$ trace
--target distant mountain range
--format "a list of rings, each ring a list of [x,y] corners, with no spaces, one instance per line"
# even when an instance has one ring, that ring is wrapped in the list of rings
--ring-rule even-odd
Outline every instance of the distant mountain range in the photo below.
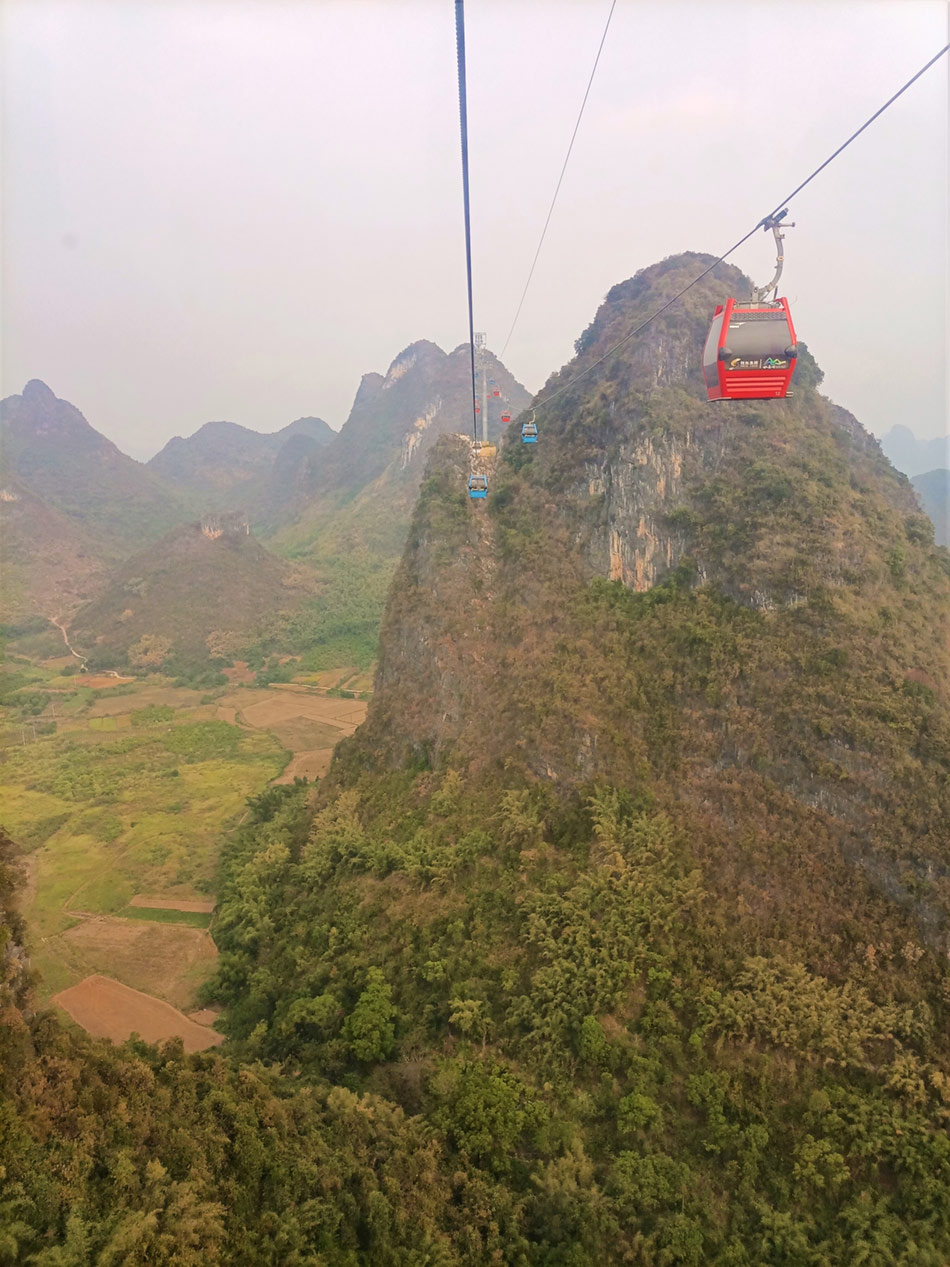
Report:
[[[920,440],[911,429],[903,425],[895,425],[880,441],[882,450],[895,467],[911,478],[937,469],[950,469],[950,436],[937,437],[929,440]]]
[[[262,434],[228,421],[208,422],[188,438],[174,437],[147,464],[147,469],[165,483],[199,500],[203,509],[234,506],[243,499],[255,504],[261,499],[257,485],[266,482],[275,464],[280,463],[286,445],[295,462],[330,443],[336,435],[326,422],[319,418],[303,417],[272,434]]]
[[[32,379],[20,394],[0,402],[0,448],[4,466],[0,482],[0,519],[4,540],[0,596],[6,624],[70,614],[82,600],[97,591],[110,567],[127,555],[167,531],[188,513],[181,497],[93,428],[73,405],[56,397],[44,383]]]
[[[177,662],[207,656],[209,636],[218,648],[255,644],[319,648],[339,663],[372,660],[386,591],[404,543],[426,456],[437,437],[471,428],[469,345],[447,354],[430,341],[418,341],[396,356],[386,374],[365,374],[348,420],[337,434],[320,417],[302,417],[273,434],[261,434],[227,421],[208,422],[189,437],[175,437],[145,465],[128,457],[90,425],[79,411],[36,379],[1,404],[4,474],[0,518],[5,534],[2,605],[8,628],[42,627],[52,616],[70,621],[79,647],[97,662],[133,663],[150,637]],[[528,403],[528,393],[489,352],[484,355],[484,375],[492,380],[484,416],[490,439],[500,435],[503,408],[518,412]],[[212,539],[201,528],[213,516],[237,515],[245,529]],[[292,577],[277,555],[296,560]]]
[[[118,558],[167,530],[186,513],[180,495],[93,428],[72,404],[59,398],[40,380],[31,380],[20,395],[0,401],[0,433],[5,477],[13,475],[36,496],[98,540],[106,554]]]
[[[882,450],[896,468],[910,478],[922,507],[934,523],[936,544],[950,546],[950,435],[921,441],[911,429],[903,425],[896,425],[880,441]]]
[[[923,508],[934,523],[936,544],[950,546],[950,469],[936,469],[913,477],[911,481]]]

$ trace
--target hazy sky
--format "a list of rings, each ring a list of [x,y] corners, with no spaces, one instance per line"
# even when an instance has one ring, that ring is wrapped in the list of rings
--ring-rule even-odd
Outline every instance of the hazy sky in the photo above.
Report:
[[[141,458],[214,418],[272,431],[307,413],[342,425],[363,372],[384,370],[405,344],[426,337],[448,350],[467,339],[453,0],[3,0],[2,395],[40,377],[128,453]],[[532,392],[563,363],[609,287],[668,254],[689,249],[719,254],[769,211],[949,39],[950,9],[944,0],[618,0],[601,63],[528,299],[504,360]],[[826,372],[824,389],[879,435],[898,421],[929,437],[947,430],[948,78],[946,56],[794,201],[784,283],[798,329]],[[500,352],[525,280],[609,9],[609,0],[468,0],[466,7],[476,324]],[[772,272],[771,237],[759,233],[732,260],[761,282]]]

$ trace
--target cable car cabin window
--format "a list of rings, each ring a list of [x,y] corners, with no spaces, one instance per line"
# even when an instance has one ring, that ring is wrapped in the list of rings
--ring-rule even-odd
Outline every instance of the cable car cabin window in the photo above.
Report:
[[[761,362],[768,358],[780,359],[783,364],[787,363],[787,350],[792,341],[785,313],[783,309],[767,312],[739,312],[733,310],[724,346],[733,354],[731,360]],[[727,363],[727,368],[740,368],[740,366]]]
[[[703,366],[715,372],[719,339],[724,314],[720,312],[713,319],[703,352]]]

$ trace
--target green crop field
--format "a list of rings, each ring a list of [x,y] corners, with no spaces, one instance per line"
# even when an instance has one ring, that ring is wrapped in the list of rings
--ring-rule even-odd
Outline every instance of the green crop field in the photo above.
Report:
[[[123,909],[121,913],[123,917],[163,923],[182,924],[204,929],[209,927],[212,918],[210,913],[160,908],[153,908],[138,906],[130,906]]]
[[[216,718],[215,700],[156,677],[95,690],[55,667],[21,661],[5,665],[0,676],[0,759],[4,788],[4,825],[26,853],[28,883],[23,907],[30,931],[33,965],[41,972],[41,993],[47,997],[107,963],[110,974],[133,985],[146,979],[153,940],[181,936],[180,965],[174,953],[156,957],[150,983],[157,994],[181,999],[181,978],[188,977],[192,993],[214,962],[210,944],[200,965],[189,948],[210,921],[208,915],[128,906],[135,894],[184,900],[209,896],[223,836],[245,815],[247,797],[257,795],[286,765],[290,754],[270,732],[239,727]]]

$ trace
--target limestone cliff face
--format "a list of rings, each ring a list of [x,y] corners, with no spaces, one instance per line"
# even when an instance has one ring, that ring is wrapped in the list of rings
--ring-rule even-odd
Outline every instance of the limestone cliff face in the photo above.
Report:
[[[682,477],[684,452],[689,446],[689,437],[682,447],[674,437],[654,440],[649,436],[640,436],[620,445],[614,457],[585,463],[589,494],[604,497],[606,536],[602,531],[591,544],[591,564],[597,572],[638,591],[650,589],[662,575],[680,562],[685,549],[685,536],[667,527],[667,516],[676,503]]]
[[[714,303],[748,285],[734,270],[722,267],[641,340],[537,411],[541,442],[522,447],[516,419],[504,440],[486,504],[467,499],[468,447],[446,439],[435,449],[383,627],[377,697],[357,746],[366,760],[457,765],[496,780],[515,770],[569,789],[599,781],[656,788],[727,830],[729,822],[760,831],[749,806],[790,842],[813,836],[880,886],[908,896],[910,873],[949,887],[950,729],[947,617],[950,609],[950,556],[938,549],[910,488],[855,419],[817,393],[821,372],[803,350],[792,399],[710,405],[705,400],[698,358]],[[544,387],[542,400],[607,349],[708,261],[689,255],[664,262],[613,290],[578,345],[578,358]]]

